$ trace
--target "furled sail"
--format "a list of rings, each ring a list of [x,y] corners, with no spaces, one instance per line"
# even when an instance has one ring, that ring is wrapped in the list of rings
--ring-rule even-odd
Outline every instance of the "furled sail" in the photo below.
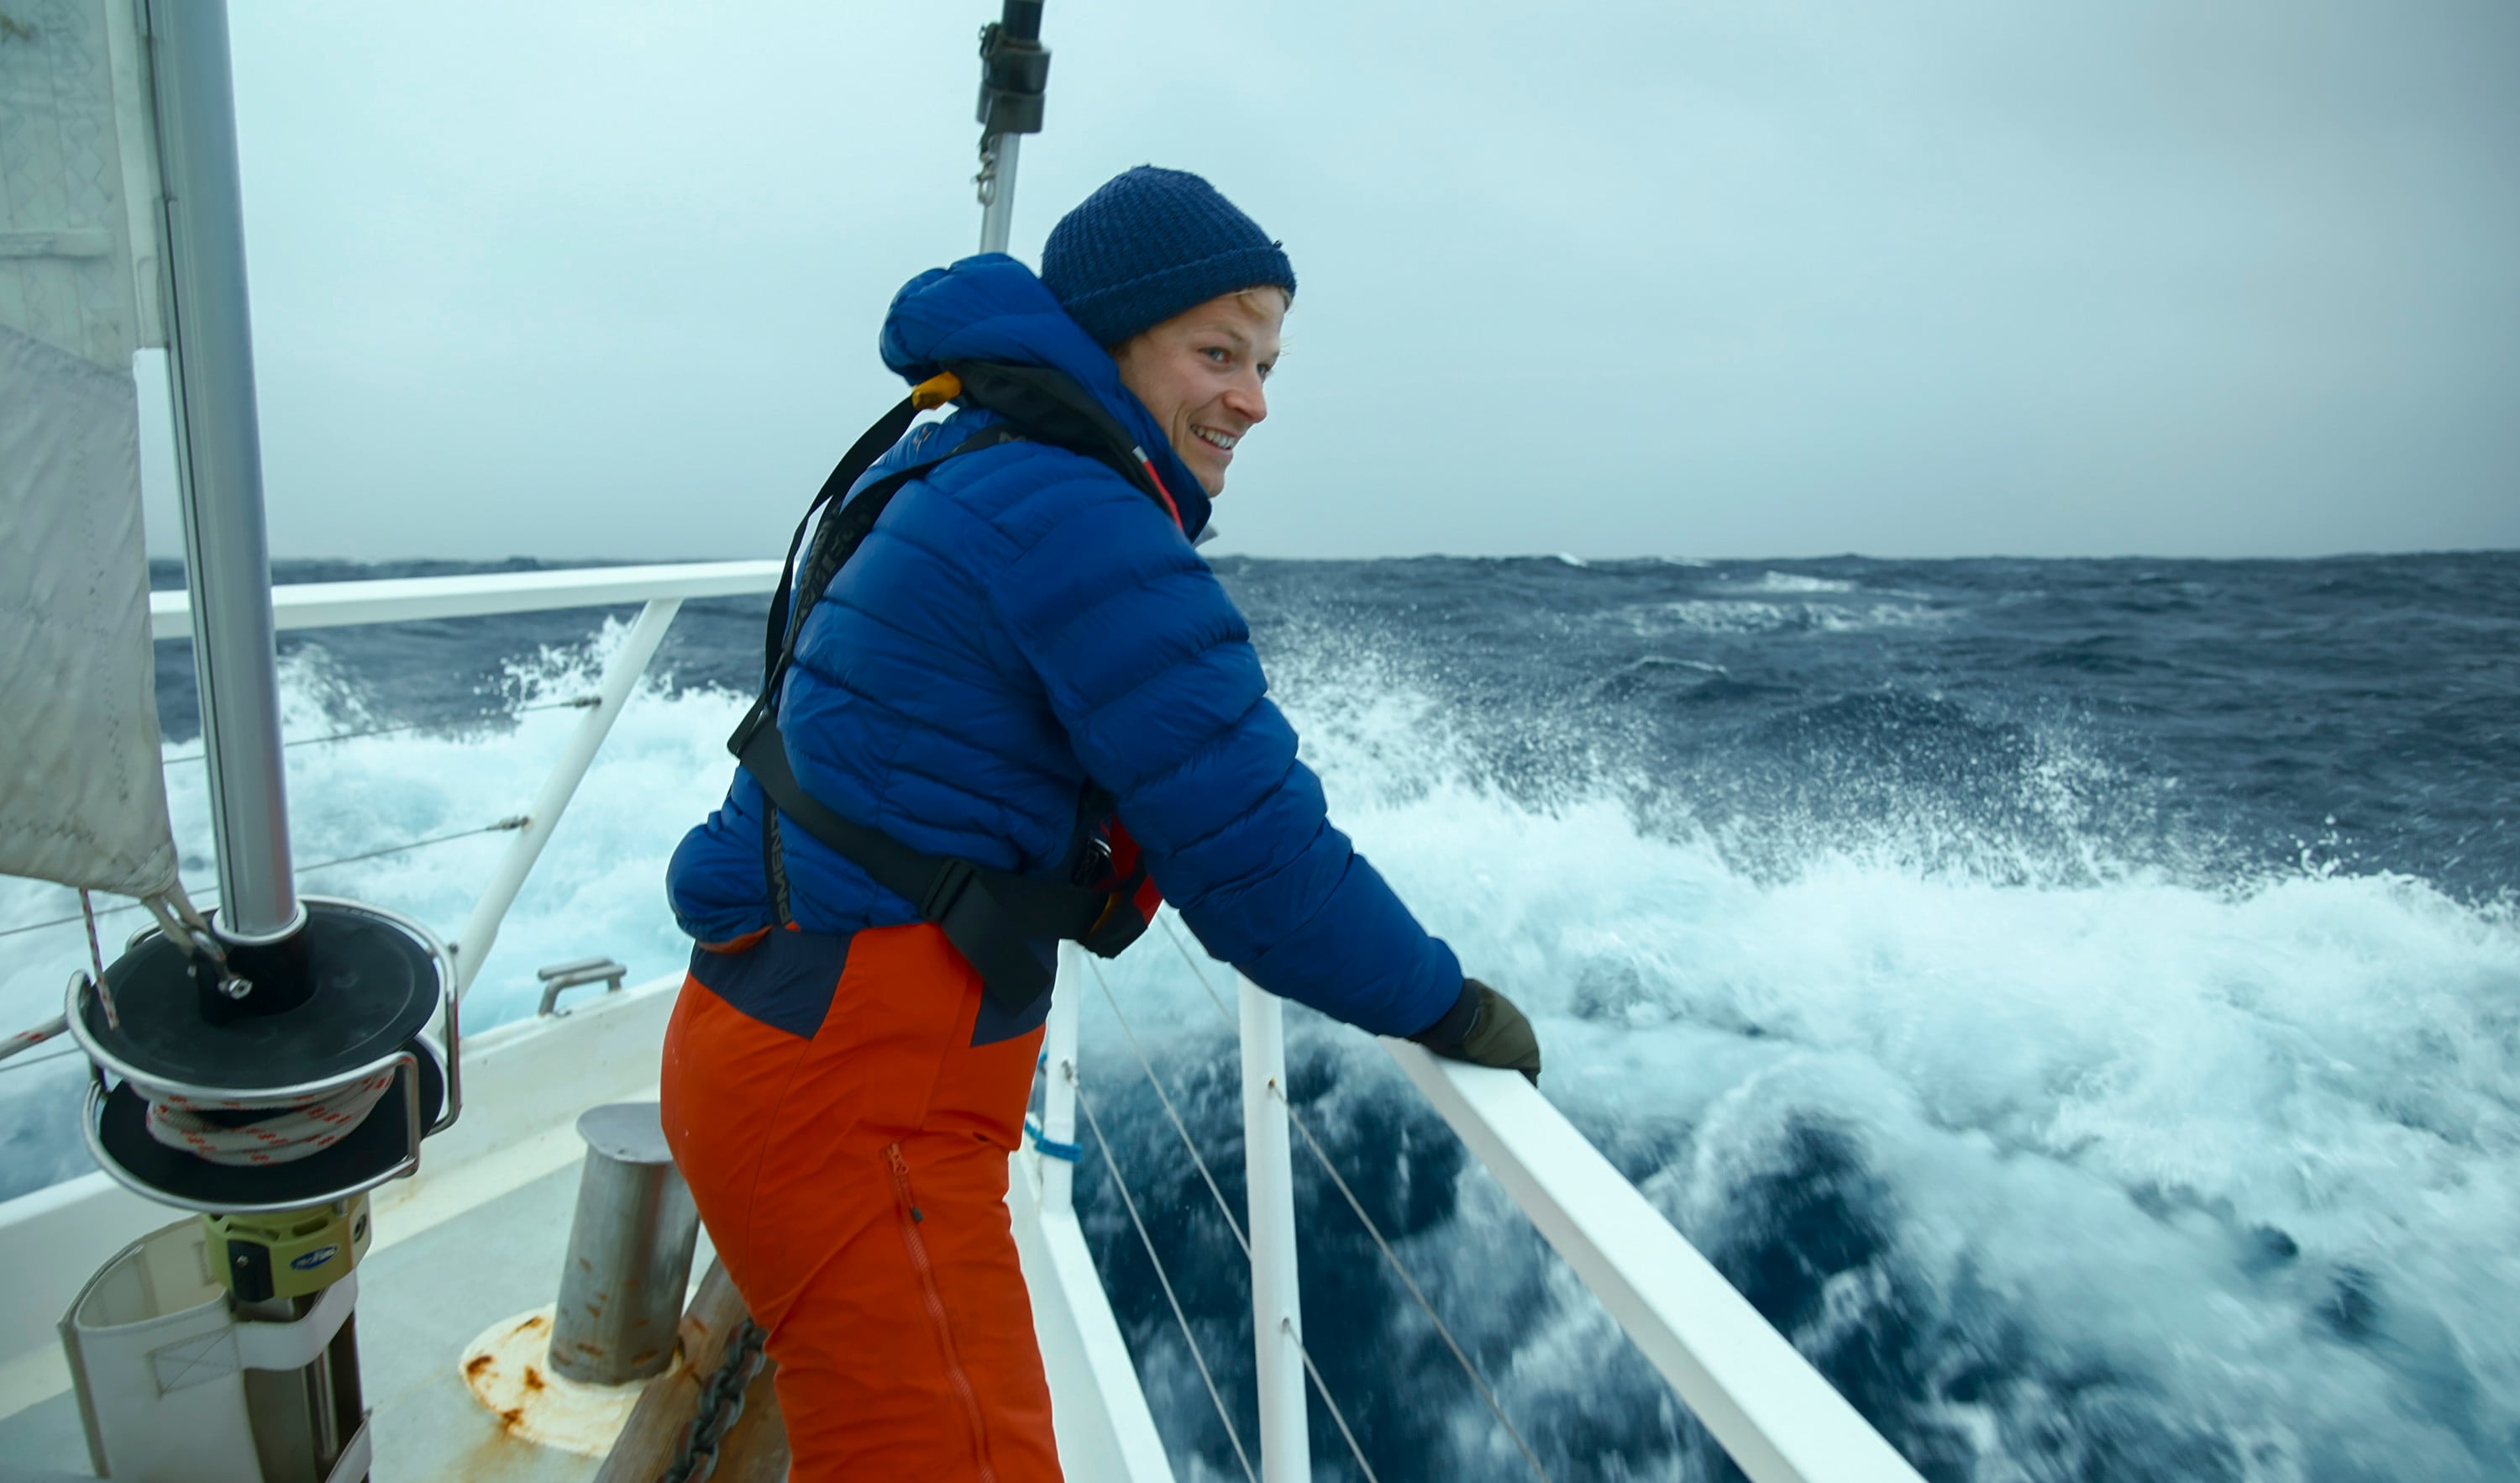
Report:
[[[133,0],[57,0],[35,7],[0,0],[0,872],[138,896],[162,896],[175,886],[177,861],[162,780],[143,537],[134,349],[161,343],[155,150]]]

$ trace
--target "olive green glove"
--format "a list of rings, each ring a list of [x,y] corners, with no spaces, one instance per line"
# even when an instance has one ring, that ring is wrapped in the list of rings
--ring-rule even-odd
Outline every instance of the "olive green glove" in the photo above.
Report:
[[[1475,979],[1464,979],[1461,995],[1452,1009],[1434,1024],[1409,1038],[1440,1056],[1476,1064],[1521,1071],[1536,1088],[1543,1064],[1536,1034],[1525,1016],[1505,995]]]

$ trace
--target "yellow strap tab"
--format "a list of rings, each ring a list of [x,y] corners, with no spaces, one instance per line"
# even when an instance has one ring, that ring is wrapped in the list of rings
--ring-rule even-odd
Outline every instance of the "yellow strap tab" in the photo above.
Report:
[[[911,392],[911,401],[915,409],[922,411],[931,410],[959,397],[964,389],[957,375],[946,371],[917,385]]]

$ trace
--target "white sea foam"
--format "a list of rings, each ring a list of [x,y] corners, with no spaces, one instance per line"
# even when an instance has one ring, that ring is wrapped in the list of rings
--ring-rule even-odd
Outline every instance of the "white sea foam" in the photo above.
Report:
[[[1853,581],[1796,573],[1770,570],[1764,572],[1754,581],[1744,584],[1746,590],[1768,593],[1794,594],[1824,594],[1860,591],[1859,584]]]
[[[1676,1129],[1688,1153],[1646,1180],[1645,1191],[1702,1245],[1756,1244],[1771,1214],[1750,1192],[1762,1177],[1794,1179],[1800,1130],[1830,1129],[1881,1187],[1905,1300],[1929,1306],[1894,1324],[1946,1326],[1924,1357],[1952,1371],[1988,1359],[2018,1374],[2011,1408],[1948,1399],[1935,1418],[1979,1440],[1990,1478],[2033,1478],[2041,1425],[2074,1430],[2072,1375],[2118,1374],[2169,1429],[2231,1448],[2248,1478],[2488,1478],[2520,1417],[2520,925],[2507,910],[2467,907],[2413,879],[2307,871],[2294,878],[2197,884],[2122,863],[2090,886],[2004,884],[1820,850],[1786,880],[1749,878],[1707,839],[1654,837],[1609,797],[1537,810],[1459,780],[1423,706],[1387,690],[1332,714],[1297,715],[1343,826],[1471,971],[1508,990],[1534,1016],[1550,1057],[1549,1094],[1595,1130]],[[1622,1346],[1595,1305],[1520,1243],[1521,1218],[1475,1176],[1452,1226],[1418,1240],[1420,1270],[1493,1348],[1509,1409],[1523,1416],[1585,1415],[1599,1404],[1598,1357]],[[1168,953],[1131,955],[1115,982],[1136,1012],[1208,1041],[1180,1055],[1227,1054],[1212,1012]],[[1360,1037],[1314,1020],[1312,1032],[1364,1084],[1391,1074]],[[1831,1292],[1850,1324],[1880,1317],[1890,1277],[1869,1268]],[[1495,1434],[1475,1408],[1462,1417],[1459,1465],[1484,1477]],[[1114,1052],[1095,1068],[1134,1079],[1135,1062]],[[2060,874],[2028,866],[1992,874],[2035,882]]]
[[[1597,1130],[1669,1129],[1682,1149],[1644,1188],[1697,1240],[1718,1247],[1763,1217],[1742,1195],[1764,1171],[1791,1173],[1796,1128],[1836,1129],[1886,1193],[1901,1279],[1942,1305],[1971,1291],[2022,1337],[2014,1360],[2133,1374],[2189,1423],[2243,1450],[2248,1477],[2486,1477],[2520,1418],[2520,924],[2508,910],[2460,905],[2416,879],[2332,874],[2217,883],[2145,872],[2036,871],[1923,871],[1821,845],[1782,877],[1744,874],[1710,840],[1647,830],[1609,788],[1542,809],[1481,787],[1433,701],[1399,685],[1343,685],[1306,676],[1290,701],[1339,822],[1462,960],[1531,1010],[1549,1052],[1549,1095]],[[660,876],[673,845],[723,794],[735,697],[645,687],[629,706],[511,918],[467,1011],[477,1026],[530,1011],[535,966],[598,952],[622,959],[636,979],[676,970],[687,950],[664,908]],[[474,736],[396,735],[291,752],[292,831],[303,862],[483,825],[524,809],[580,711],[554,710]],[[1488,1367],[1518,1415],[1582,1414],[1597,1355],[1618,1349],[1598,1310],[1542,1259],[1494,1188],[1471,1178],[1454,1222],[1413,1239],[1413,1262],[1456,1319],[1513,1360]],[[492,834],[317,874],[308,888],[371,899],[452,934],[509,835]],[[78,1172],[68,1063],[0,1074],[0,1196]],[[1141,1029],[1189,1056],[1221,1054],[1215,1013],[1167,944],[1150,939],[1110,969]],[[47,1015],[86,949],[75,926],[8,939],[0,1027]],[[620,632],[517,664],[518,704],[583,695]],[[315,735],[358,720],[316,658],[288,674],[289,730]],[[2005,1458],[2026,1449],[2023,1415],[1951,1400],[1946,1419]],[[175,817],[193,879],[208,880],[199,772],[175,768]],[[1299,1015],[1303,1033],[1369,1084],[1390,1074],[1364,1038]],[[0,925],[74,910],[68,892],[0,881]],[[1544,1309],[1535,1315],[1481,1295],[1510,1252]],[[1135,1076],[1096,1000],[1088,1000],[1094,1072]],[[1469,1473],[1494,1439],[1473,1414],[1456,1441]],[[2035,1466],[1998,1461],[1983,1477],[2044,1477]],[[1869,1298],[1859,1282],[1834,1297],[1859,1317]]]
[[[1687,631],[1731,634],[1789,632],[1838,633],[1937,626],[1950,620],[1945,610],[1907,601],[1828,601],[1823,593],[1819,601],[1781,602],[1750,598],[1700,598],[1639,606],[1625,609],[1623,617],[1641,639]]]

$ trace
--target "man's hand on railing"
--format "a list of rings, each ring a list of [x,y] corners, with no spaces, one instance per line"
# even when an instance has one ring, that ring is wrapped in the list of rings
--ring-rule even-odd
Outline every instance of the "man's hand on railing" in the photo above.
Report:
[[[1526,1017],[1505,995],[1475,979],[1465,979],[1457,1005],[1433,1025],[1409,1038],[1438,1056],[1477,1064],[1520,1071],[1536,1088],[1543,1063],[1535,1033]]]

